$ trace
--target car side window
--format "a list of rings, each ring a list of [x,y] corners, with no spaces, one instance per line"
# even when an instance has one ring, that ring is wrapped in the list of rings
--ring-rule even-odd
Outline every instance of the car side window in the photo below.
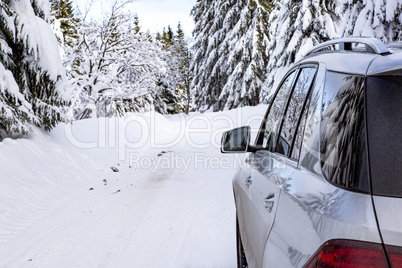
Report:
[[[288,100],[289,95],[293,86],[294,82],[297,73],[297,69],[290,74],[286,78],[279,89],[271,105],[265,124],[264,131],[263,147],[271,151],[276,143],[276,138],[279,125],[282,119],[284,108]]]
[[[366,128],[364,103],[365,101],[365,78],[361,76],[331,72],[327,72],[326,78],[323,99],[321,125],[320,147],[321,155],[321,166],[324,177],[331,183],[343,188],[350,190],[367,193],[371,192],[368,177],[366,142]]]
[[[294,155],[292,152],[292,158],[298,159],[301,143],[301,138],[305,120],[302,120],[305,116],[303,111],[305,110],[308,94],[315,76],[316,71],[316,67],[309,67],[305,68],[302,68],[300,72],[286,110],[283,123],[282,124],[276,148],[276,152],[283,154],[288,156],[294,142]],[[296,134],[297,139],[294,138]]]
[[[305,127],[307,119],[308,112],[310,104],[311,97],[309,96],[308,95],[306,102],[302,117],[298,128],[297,129],[297,133],[295,137],[293,148],[291,154],[291,158],[294,159],[299,160],[302,143],[304,134]]]

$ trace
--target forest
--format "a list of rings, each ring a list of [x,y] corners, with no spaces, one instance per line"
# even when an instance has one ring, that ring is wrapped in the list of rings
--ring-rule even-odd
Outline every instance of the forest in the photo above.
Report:
[[[114,1],[107,13],[98,21],[88,20],[83,12],[78,12],[71,0],[0,0],[0,138],[25,136],[30,134],[34,125],[49,131],[59,123],[99,117],[122,117],[130,113],[153,111],[163,114],[230,110],[240,107],[269,103],[270,96],[279,78],[288,67],[302,58],[308,49],[324,41],[345,36],[371,36],[386,42],[402,41],[402,0],[366,0],[197,0],[191,12],[195,27],[192,33],[184,33],[179,21],[175,31],[168,24],[163,32],[153,36],[146,29],[142,29],[137,15],[126,11],[125,6],[132,1]]]

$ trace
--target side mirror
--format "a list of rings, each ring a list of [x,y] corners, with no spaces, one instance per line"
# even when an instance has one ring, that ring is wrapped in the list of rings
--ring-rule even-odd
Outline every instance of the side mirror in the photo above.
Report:
[[[251,127],[247,126],[246,127],[242,127],[231,130],[224,133],[223,132],[221,143],[221,152],[224,153],[245,153],[249,151],[250,137],[250,128]]]

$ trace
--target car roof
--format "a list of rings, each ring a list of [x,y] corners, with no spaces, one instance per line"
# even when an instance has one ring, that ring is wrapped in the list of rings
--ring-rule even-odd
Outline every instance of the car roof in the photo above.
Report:
[[[373,75],[393,71],[398,69],[402,69],[402,42],[398,42],[390,43],[385,45],[378,40],[373,38],[342,38],[344,39],[332,40],[316,46],[307,53],[307,56],[297,64],[301,64],[311,62],[319,62],[326,65],[327,70],[344,73],[349,73],[359,75]],[[352,43],[359,43],[358,46],[352,49]],[[349,50],[343,48],[349,46]]]
[[[369,67],[367,73],[367,75],[372,75],[390,72],[390,71],[401,70],[402,73],[402,50],[401,50],[388,55],[376,58]]]

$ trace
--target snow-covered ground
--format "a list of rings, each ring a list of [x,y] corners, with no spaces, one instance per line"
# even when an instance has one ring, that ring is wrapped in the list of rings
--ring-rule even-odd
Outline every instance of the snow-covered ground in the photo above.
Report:
[[[267,107],[263,105],[216,113],[164,116],[154,113],[136,114],[120,119],[92,119],[75,122],[71,125],[62,124],[49,134],[37,129],[30,139],[6,139],[0,143],[0,267],[235,267],[235,209],[232,195],[231,178],[243,155],[222,155],[219,149],[221,134],[226,130],[243,125],[251,125],[255,135]]]

